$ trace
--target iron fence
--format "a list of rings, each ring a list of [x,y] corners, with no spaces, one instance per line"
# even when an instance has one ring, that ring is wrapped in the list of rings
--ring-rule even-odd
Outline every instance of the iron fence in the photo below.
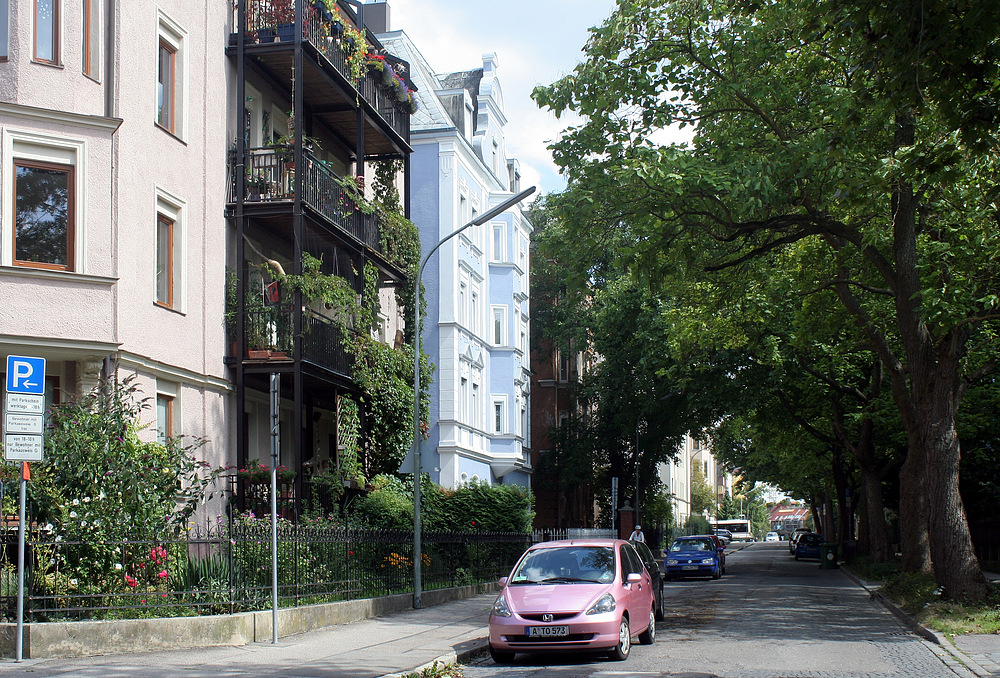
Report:
[[[271,607],[271,536],[269,520],[246,517],[208,529],[194,529],[180,536],[162,536],[99,541],[63,539],[41,528],[33,528],[27,541],[25,616],[27,622],[228,614]],[[412,592],[413,588],[413,532],[360,529],[306,523],[296,525],[281,520],[278,531],[278,594],[281,607],[286,607]],[[479,532],[427,532],[423,534],[422,585],[425,590],[491,581],[507,574],[517,558],[531,542],[530,534]],[[8,526],[0,567],[0,613],[6,622],[14,619],[16,607],[16,529]]]

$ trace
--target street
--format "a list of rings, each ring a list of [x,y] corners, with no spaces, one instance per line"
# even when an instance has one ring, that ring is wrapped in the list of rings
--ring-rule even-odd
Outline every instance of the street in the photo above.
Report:
[[[910,632],[839,570],[821,570],[817,561],[793,561],[785,542],[758,542],[728,556],[726,576],[719,580],[697,579],[665,584],[664,594],[665,619],[657,625],[657,640],[653,646],[634,645],[626,662],[611,662],[598,655],[518,655],[512,666],[499,667],[487,657],[466,668],[466,678],[510,678],[530,676],[609,678],[616,676],[679,676],[705,678],[788,678],[803,677],[844,678],[932,678],[956,675],[937,656],[935,646]]]

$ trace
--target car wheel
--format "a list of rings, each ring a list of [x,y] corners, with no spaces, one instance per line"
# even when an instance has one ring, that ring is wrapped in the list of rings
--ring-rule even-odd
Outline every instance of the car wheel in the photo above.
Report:
[[[663,597],[663,587],[661,583],[658,594],[656,598],[656,611],[655,616],[656,620],[664,620]]]
[[[609,653],[610,659],[617,661],[622,661],[627,659],[630,652],[631,644],[631,635],[629,623],[627,618],[623,617],[620,622],[618,643]]]
[[[498,665],[508,664],[513,661],[516,653],[513,652],[497,650],[491,644],[489,647],[489,652],[492,659]]]
[[[649,620],[649,624],[646,630],[639,634],[638,638],[640,643],[644,645],[649,645],[654,644],[656,632],[655,626],[656,618],[655,612],[651,607]]]
[[[721,566],[718,566],[712,576],[712,578],[716,580],[720,579],[722,575],[722,571]]]

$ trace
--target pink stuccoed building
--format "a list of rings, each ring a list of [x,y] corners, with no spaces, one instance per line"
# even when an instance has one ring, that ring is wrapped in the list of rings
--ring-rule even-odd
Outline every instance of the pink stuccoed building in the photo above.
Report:
[[[281,463],[299,473],[282,490],[286,515],[297,515],[313,469],[337,468],[344,441],[344,399],[358,400],[349,359],[326,331],[325,310],[285,304],[262,288],[261,263],[270,259],[294,274],[306,253],[322,259],[325,273],[343,275],[363,295],[365,263],[376,269],[382,321],[372,334],[390,344],[400,341],[402,323],[391,292],[405,274],[382,250],[379,223],[368,215],[344,211],[339,180],[371,173],[373,160],[400,160],[397,181],[406,204],[409,112],[394,83],[357,76],[345,55],[358,47],[340,39],[360,23],[352,4],[343,1],[325,10],[306,0],[119,1],[109,0],[0,0],[0,341],[0,353],[46,357],[46,398],[57,403],[91,390],[103,375],[133,376],[149,403],[147,436],[199,436],[209,440],[197,453],[213,465],[239,466],[268,458],[267,377],[281,372]],[[266,346],[252,346],[253,306],[259,299],[270,315]],[[247,488],[233,481],[226,484],[243,504]],[[405,88],[406,63],[391,64]]]

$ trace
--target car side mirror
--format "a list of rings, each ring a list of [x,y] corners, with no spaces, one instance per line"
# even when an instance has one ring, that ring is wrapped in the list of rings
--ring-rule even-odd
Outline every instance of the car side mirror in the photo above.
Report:
[[[504,576],[506,577],[501,577],[498,581],[499,586],[501,589],[505,588],[508,582],[508,577]]]
[[[641,582],[642,578],[641,574],[632,572],[627,575],[627,583],[636,583]]]

